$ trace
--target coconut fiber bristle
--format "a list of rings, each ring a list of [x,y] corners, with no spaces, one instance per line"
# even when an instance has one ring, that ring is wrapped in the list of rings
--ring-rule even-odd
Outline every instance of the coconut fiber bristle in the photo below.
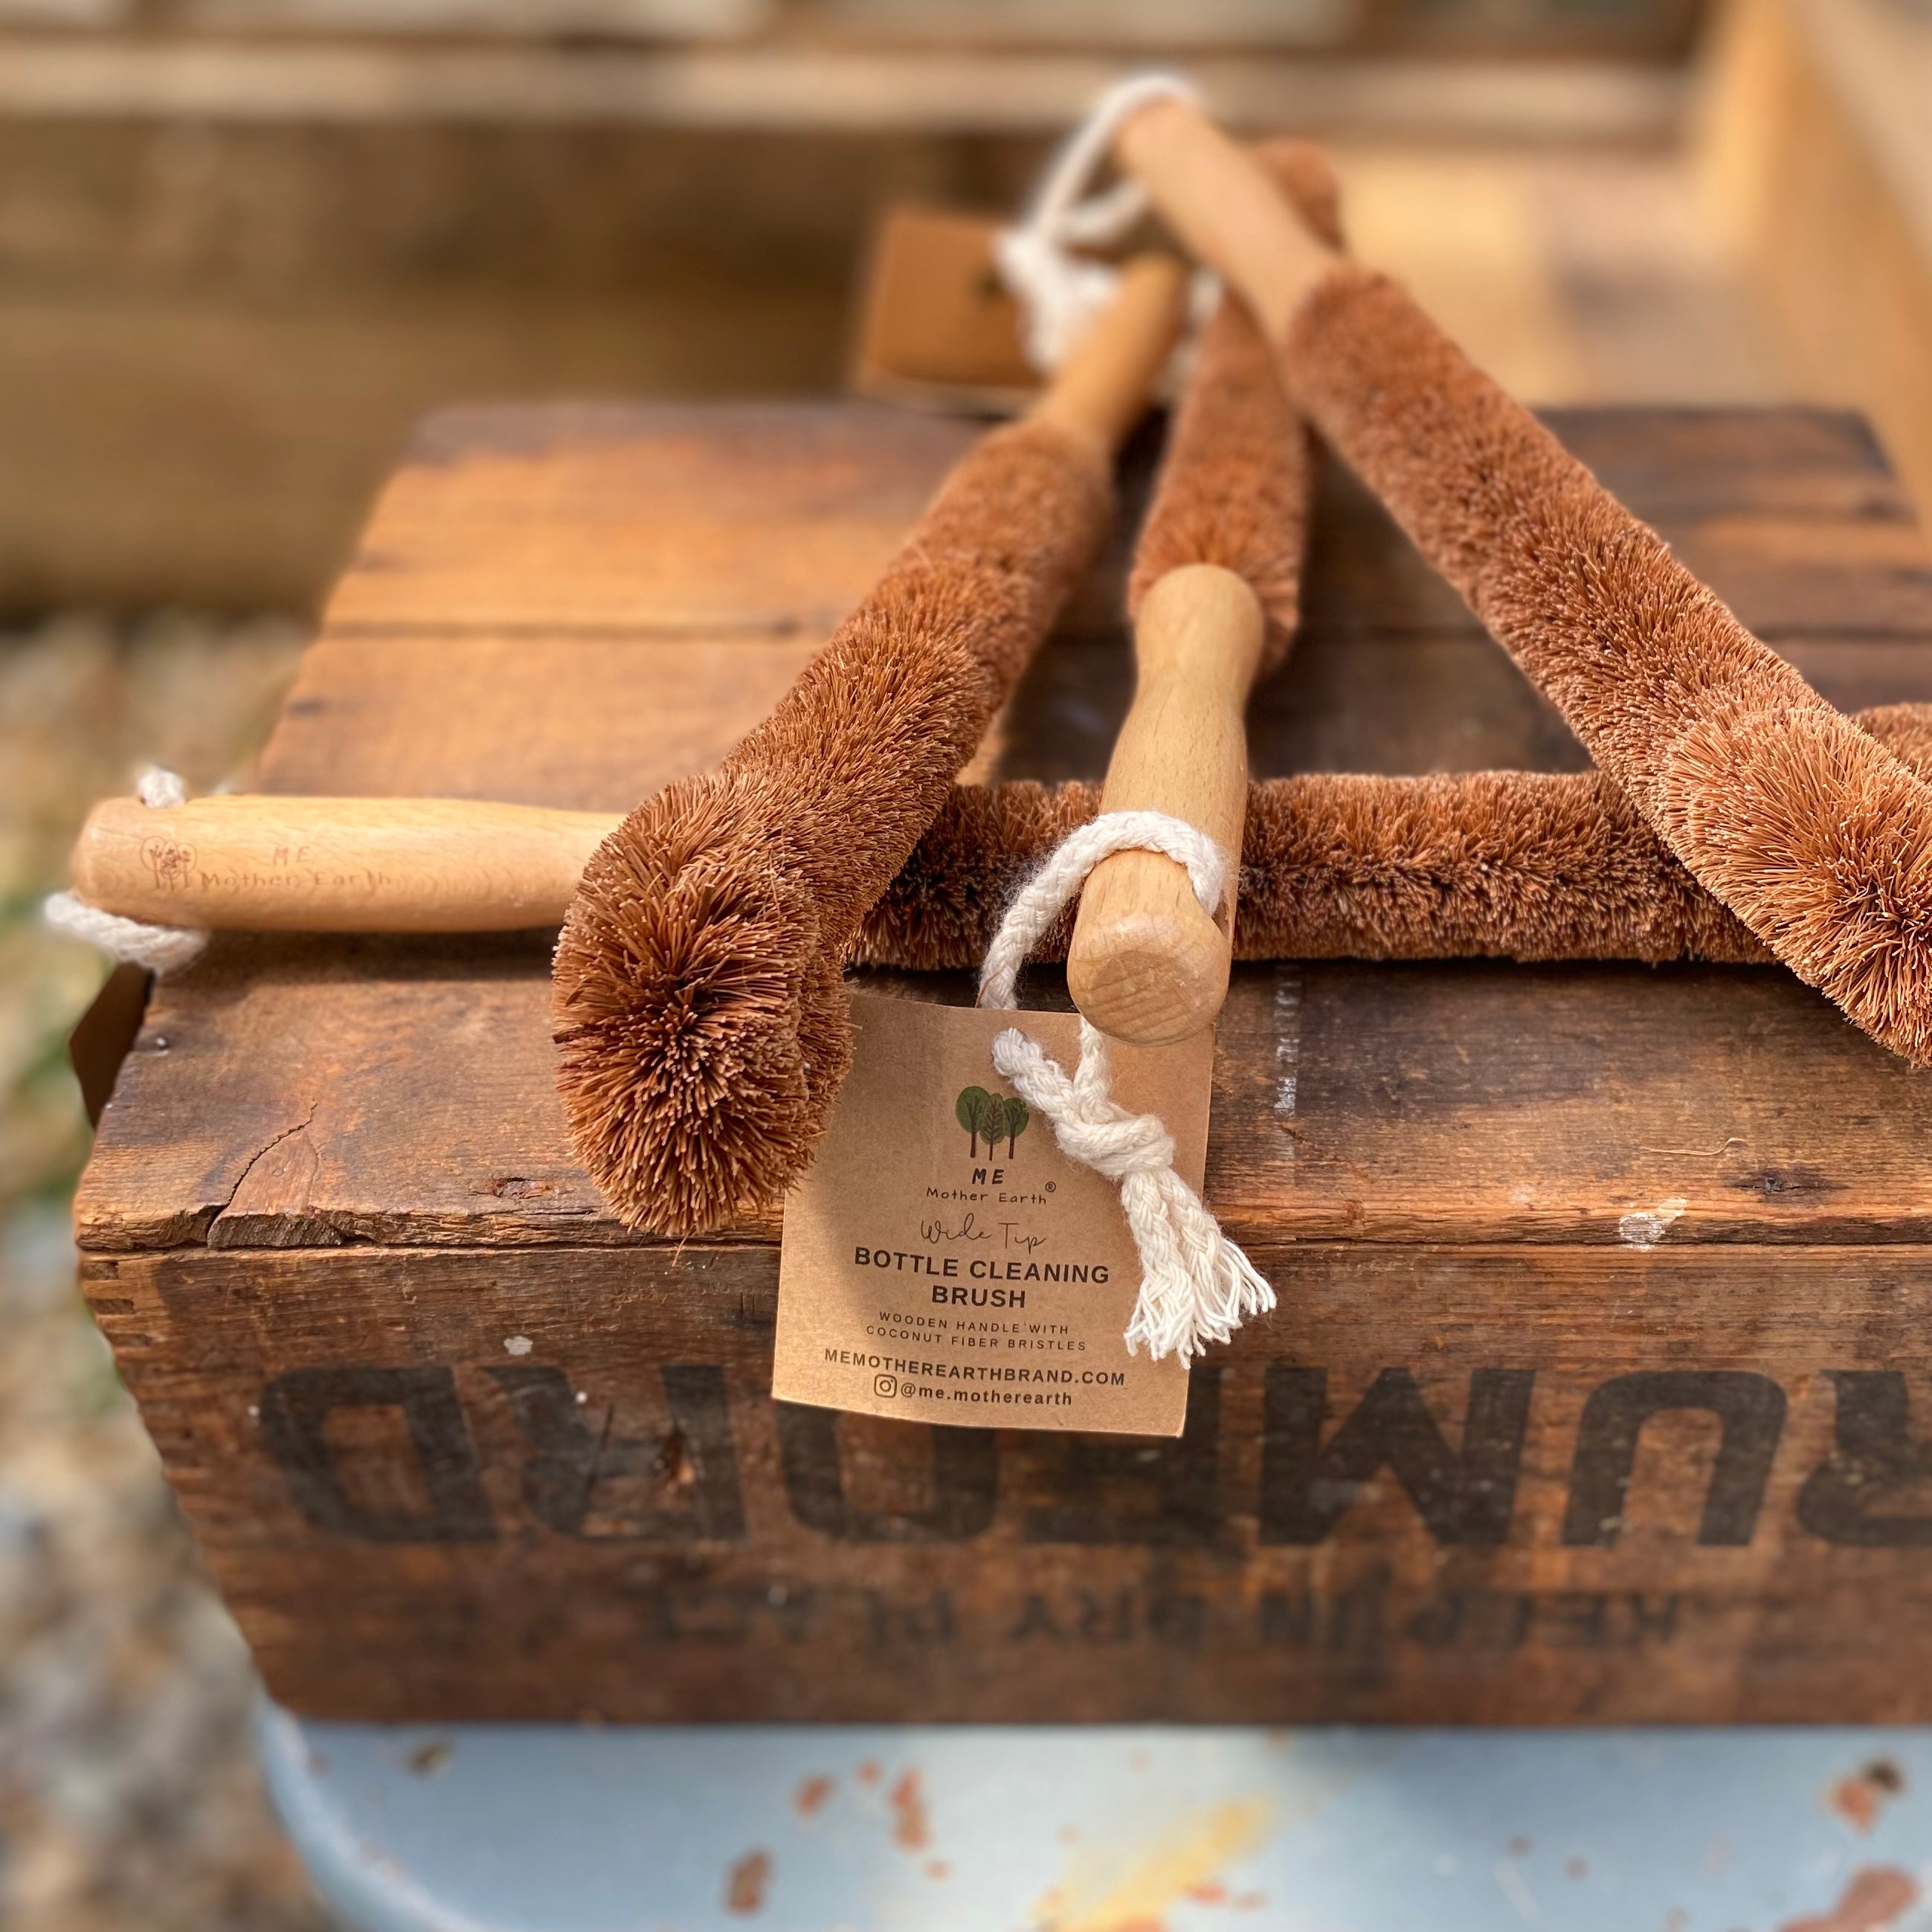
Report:
[[[562,930],[554,970],[560,1090],[575,1148],[615,1212],[633,1226],[680,1235],[713,1228],[776,1195],[804,1166],[850,1059],[850,1038],[840,970],[860,920],[912,852],[1066,594],[1097,551],[1111,518],[1112,481],[1098,449],[1042,421],[1024,421],[992,432],[960,463],[890,569],[766,718],[715,772],[673,784],[627,819],[593,856]]]
[[[1228,293],[1203,331],[1186,390],[1173,421],[1156,492],[1138,538],[1129,590],[1129,611],[1136,614],[1148,590],[1169,571],[1196,563],[1220,566],[1243,577],[1257,595],[1266,621],[1259,675],[1266,676],[1286,655],[1297,626],[1312,464],[1312,440],[1286,394],[1268,344],[1243,304]],[[1324,155],[1308,143],[1276,141],[1257,149],[1258,156],[1324,239],[1340,246],[1338,190]]]
[[[1481,956],[1530,962],[1595,959],[1765,963],[1774,955],[1698,884],[1602,775],[1492,772],[1429,778],[1309,775],[1250,786],[1234,941],[1241,959],[1346,957],[1388,961]],[[1062,838],[1100,810],[1101,787],[1075,782],[1051,789],[1026,782],[959,788],[861,930],[860,962],[926,970],[976,968],[1011,893]],[[1932,706],[1896,705],[1863,713],[1856,721],[1923,778],[1932,778]],[[1070,913],[1036,951],[1040,958],[1064,958],[1072,928]]]
[[[1914,1060],[1932,1060],[1932,787],[1816,694],[1796,670],[1762,644],[1528,413],[1478,370],[1396,284],[1347,264],[1328,273],[1298,307],[1281,348],[1283,374],[1300,409],[1389,507],[1413,540],[1561,710],[1594,758],[1686,867],[1804,980],[1822,989],[1874,1037]]]

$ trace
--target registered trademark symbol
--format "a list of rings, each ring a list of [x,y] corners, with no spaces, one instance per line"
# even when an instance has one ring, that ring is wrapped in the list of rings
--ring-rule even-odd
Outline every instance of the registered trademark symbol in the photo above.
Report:
[[[1044,1191],[1050,1193],[1057,1190],[1057,1183],[1050,1180],[1044,1183]]]

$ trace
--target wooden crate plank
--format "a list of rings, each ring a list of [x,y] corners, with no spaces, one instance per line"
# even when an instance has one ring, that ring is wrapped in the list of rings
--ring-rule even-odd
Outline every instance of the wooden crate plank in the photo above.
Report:
[[[770,708],[818,646],[818,638],[695,639],[641,652],[632,640],[577,638],[556,657],[514,637],[481,634],[457,639],[371,633],[326,635],[307,653],[265,759],[264,785],[281,793],[503,797],[571,808],[626,810],[670,778],[715,764]],[[1258,688],[1249,710],[1252,768],[1264,778],[1310,770],[1400,773],[1496,768],[1582,770],[1588,759],[1564,724],[1486,637],[1465,632],[1339,636],[1331,631],[1305,635],[1284,668]],[[1054,781],[1101,776],[1132,689],[1132,661],[1118,638],[1090,634],[1058,635],[1036,657],[1001,728],[998,773]],[[1825,696],[1844,709],[1932,697],[1932,663],[1909,638],[1808,633],[1784,649]],[[417,720],[435,710],[461,718],[462,729],[426,735]]]
[[[1188,1436],[1160,1447],[844,1418],[769,1400],[773,1288],[768,1256],[749,1250],[177,1255],[88,1261],[86,1286],[274,1694],[304,1712],[421,1721],[478,1718],[1298,1720],[1365,1718],[1520,1722],[1926,1718],[1932,1712],[1932,1620],[1922,1556],[1932,1528],[1910,1473],[1932,1385],[1928,1250],[1434,1250],[1353,1243],[1258,1249],[1284,1306],[1198,1372]]]
[[[792,635],[801,628],[826,632],[872,583],[948,465],[973,439],[970,424],[862,404],[535,407],[452,411],[432,418],[378,502],[362,543],[327,608],[328,629],[425,626],[442,634],[477,628],[556,638],[583,632]]]
[[[1778,644],[1818,630],[1921,636],[1932,626],[1932,575],[1917,525],[1901,517],[1814,514],[1776,509],[1667,511],[1652,507],[1634,490],[1626,494],[1630,503],[1753,630]],[[1345,498],[1316,524],[1305,612],[1310,630],[1350,636],[1459,629],[1480,635],[1480,628],[1459,599],[1380,515],[1348,516]]]
[[[378,503],[364,542],[329,605],[328,628],[572,634],[825,631],[857,598],[972,431],[968,425],[864,404],[758,405],[718,408],[627,406],[449,412],[433,420]],[[1748,462],[1742,454],[1760,411],[1552,411],[1552,425],[1676,544],[1703,553],[1718,588],[1748,619],[1792,628],[1813,620],[1776,602],[1825,573],[1830,628],[1932,625],[1932,592],[1910,512],[1854,418],[1792,411]],[[1346,622],[1352,630],[1474,628],[1473,619],[1400,538],[1359,484],[1329,465],[1320,506],[1310,588],[1311,623]],[[1609,427],[1621,413],[1658,426],[1665,453],[1640,463],[1637,429]],[[1127,494],[1142,495],[1154,445],[1142,439]],[[1846,584],[1832,567],[1858,553]],[[1095,614],[1112,622],[1119,604],[1109,600]]]
[[[1207,1194],[1238,1238],[1618,1244],[1624,1217],[1678,1202],[1672,1244],[1871,1242],[1932,1239],[1932,1083],[1856,1033],[1834,1010],[1776,969],[1528,968],[1471,962],[1409,967],[1288,963],[1239,969],[1220,1025]],[[540,942],[235,940],[178,989],[161,986],[116,1094],[76,1210],[88,1249],[282,1244],[286,1238],[406,1245],[625,1241],[569,1153],[554,1087],[544,950]],[[223,1225],[243,1178],[286,1136],[299,1136],[306,1165],[289,1235],[266,1231],[244,1198],[241,1225]],[[896,975],[888,982],[911,996],[968,998],[964,980]],[[742,1231],[770,1240],[775,1216]]]
[[[634,639],[580,635],[549,649],[532,649],[529,638],[484,630],[457,638],[354,629],[328,632],[309,650],[262,761],[264,788],[290,794],[416,795],[500,799],[571,808],[628,811],[671,779],[715,764],[768,711],[823,642],[822,634],[670,637],[641,650]],[[424,733],[422,719],[441,714],[460,722],[447,733]]]

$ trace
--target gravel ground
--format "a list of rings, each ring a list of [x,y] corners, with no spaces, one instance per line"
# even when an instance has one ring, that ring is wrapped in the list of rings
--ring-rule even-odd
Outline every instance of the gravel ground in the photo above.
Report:
[[[124,622],[71,613],[0,634],[0,1929],[61,1932],[303,1932],[326,1924],[266,1808],[248,1731],[256,1684],[245,1648],[206,1579],[149,1442],[74,1287],[68,1200],[86,1154],[88,1130],[65,1058],[65,1036],[103,976],[96,957],[40,926],[38,900],[64,880],[66,853],[86,807],[152,758],[205,788],[242,768],[264,733],[302,641],[298,627],[282,619],[215,620],[172,613]]]

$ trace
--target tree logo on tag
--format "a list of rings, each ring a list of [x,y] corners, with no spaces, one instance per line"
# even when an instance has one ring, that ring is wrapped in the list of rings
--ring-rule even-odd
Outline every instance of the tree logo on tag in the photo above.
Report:
[[[998,1096],[976,1084],[963,1088],[956,1102],[955,1114],[958,1123],[969,1135],[969,1159],[977,1160],[982,1140],[989,1160],[997,1154],[998,1142],[1005,1140],[1008,1158],[1012,1157],[1017,1138],[1024,1132],[1030,1120],[1030,1108],[1018,1097]]]

